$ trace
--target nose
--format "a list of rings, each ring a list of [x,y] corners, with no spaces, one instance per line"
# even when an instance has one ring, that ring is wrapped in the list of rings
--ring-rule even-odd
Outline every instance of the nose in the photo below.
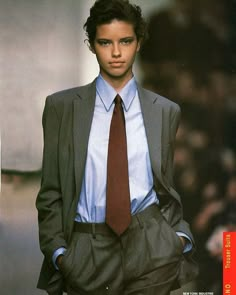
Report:
[[[113,44],[112,51],[112,56],[115,57],[120,57],[121,55],[121,50],[119,44],[115,44],[117,43]]]

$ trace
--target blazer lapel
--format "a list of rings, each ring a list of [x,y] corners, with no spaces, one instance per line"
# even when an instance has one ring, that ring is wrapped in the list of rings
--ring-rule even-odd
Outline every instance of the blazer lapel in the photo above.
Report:
[[[138,85],[138,89],[140,102],[141,106],[146,133],[148,144],[151,163],[154,175],[163,185],[163,186],[167,188],[167,185],[165,181],[162,176],[162,152],[161,148],[162,144],[162,120],[163,112],[161,104],[158,103],[158,95],[152,93],[144,89]]]
[[[93,116],[95,104],[96,92],[96,84],[95,79],[92,83],[86,86],[79,88],[78,97],[74,101],[74,110],[73,117],[74,115],[73,126],[74,146],[75,172],[76,194],[75,200],[77,204],[83,179],[86,160],[89,135],[91,127]]]

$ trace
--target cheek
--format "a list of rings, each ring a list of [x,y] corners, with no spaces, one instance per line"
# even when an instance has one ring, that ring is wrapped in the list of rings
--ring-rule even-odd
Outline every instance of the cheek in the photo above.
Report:
[[[136,50],[132,50],[134,51],[128,53],[127,56],[127,57],[131,64],[133,62],[136,56]]]
[[[96,57],[99,64],[103,63],[103,59],[101,55],[97,54],[96,53]]]
[[[108,60],[109,56],[108,52],[104,52],[100,53],[97,53],[97,57],[98,61],[101,61],[99,62],[104,63]]]

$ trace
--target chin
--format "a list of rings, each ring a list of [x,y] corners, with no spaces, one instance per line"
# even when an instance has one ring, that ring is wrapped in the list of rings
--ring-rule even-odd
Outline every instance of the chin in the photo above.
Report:
[[[111,77],[118,78],[122,78],[128,75],[129,75],[128,71],[122,71],[116,70],[118,71],[113,71],[109,73],[110,78]]]

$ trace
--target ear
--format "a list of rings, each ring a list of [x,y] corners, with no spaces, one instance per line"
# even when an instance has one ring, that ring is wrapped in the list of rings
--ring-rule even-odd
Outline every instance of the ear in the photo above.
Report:
[[[140,39],[137,44],[137,47],[136,52],[140,52],[139,51],[141,47],[142,40]]]

